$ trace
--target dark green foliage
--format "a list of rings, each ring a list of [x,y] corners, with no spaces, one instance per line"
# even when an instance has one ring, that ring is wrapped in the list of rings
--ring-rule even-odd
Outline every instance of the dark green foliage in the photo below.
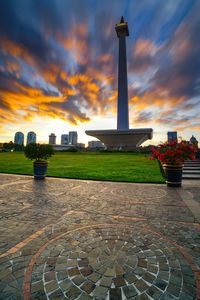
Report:
[[[103,153],[112,153],[113,151],[105,149],[101,150],[98,152]]]
[[[15,146],[15,144],[11,141],[8,143],[4,143],[3,146],[3,151],[9,151],[14,150]]]
[[[195,152],[196,159],[200,159],[200,148],[199,150],[197,150],[196,154]]]
[[[18,151],[23,151],[24,149],[24,145],[22,145],[16,144],[11,141],[8,143],[4,143],[3,146],[3,151],[5,152],[13,150]]]
[[[62,152],[78,152],[78,149],[74,148],[68,148],[70,149],[62,150]]]
[[[24,151],[24,147],[25,149],[24,145],[14,144],[15,145],[14,148],[15,151]]]
[[[30,143],[30,144],[25,147],[25,151],[24,152],[26,157],[32,160],[36,160],[38,161],[45,160],[49,157],[51,157],[54,153],[53,147],[51,145],[43,144]]]

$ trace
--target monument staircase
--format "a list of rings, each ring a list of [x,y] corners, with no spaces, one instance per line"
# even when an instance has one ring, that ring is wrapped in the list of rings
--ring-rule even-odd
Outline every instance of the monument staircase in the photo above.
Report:
[[[183,168],[183,172],[182,177],[183,179],[200,180],[200,159],[197,159],[193,161],[191,160],[185,161]]]

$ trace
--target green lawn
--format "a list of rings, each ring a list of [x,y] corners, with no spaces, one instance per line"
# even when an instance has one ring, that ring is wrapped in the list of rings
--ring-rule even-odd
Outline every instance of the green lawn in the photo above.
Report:
[[[163,183],[164,181],[159,168],[157,161],[149,160],[148,156],[144,154],[134,153],[71,153],[63,152],[61,153],[57,153],[49,159],[48,176],[85,179],[118,181],[137,182],[150,182]],[[0,153],[0,173],[28,174],[33,175],[32,162],[24,156],[24,153],[18,152],[4,153]]]

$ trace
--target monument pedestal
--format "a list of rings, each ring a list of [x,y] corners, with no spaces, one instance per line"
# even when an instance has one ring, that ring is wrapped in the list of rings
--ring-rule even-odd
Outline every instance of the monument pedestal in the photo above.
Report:
[[[143,129],[139,129],[117,130],[90,130],[86,131],[86,134],[92,136],[96,137],[98,139],[106,145],[108,150],[133,150],[137,147],[139,146],[145,141],[152,138],[153,134],[153,130],[150,128],[145,128]]]

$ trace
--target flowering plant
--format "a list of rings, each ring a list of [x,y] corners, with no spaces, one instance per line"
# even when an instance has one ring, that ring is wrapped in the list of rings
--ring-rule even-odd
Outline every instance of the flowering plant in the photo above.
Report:
[[[181,141],[180,143],[175,142],[177,141],[174,141],[170,142],[166,142],[157,146],[158,147],[152,147],[152,159],[156,159],[155,158],[159,159],[161,163],[169,164],[172,165],[176,165],[181,164],[186,160],[188,159],[195,160],[195,151],[194,147],[189,144],[189,143],[185,141]]]

